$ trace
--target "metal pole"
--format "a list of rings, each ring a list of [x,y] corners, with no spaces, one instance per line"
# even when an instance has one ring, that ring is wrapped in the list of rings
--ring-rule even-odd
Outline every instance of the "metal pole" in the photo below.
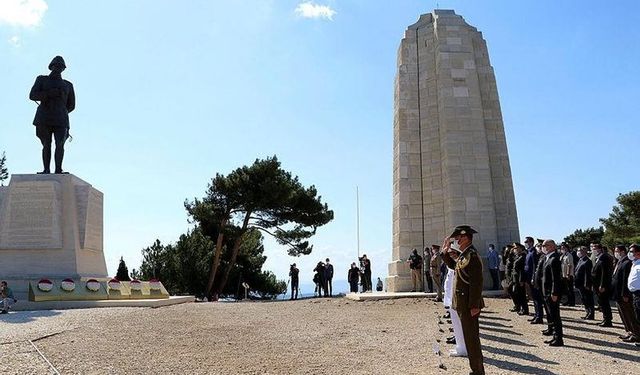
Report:
[[[359,224],[359,190],[358,186],[356,186],[356,190],[357,208],[357,246],[358,260],[360,257],[360,243]]]

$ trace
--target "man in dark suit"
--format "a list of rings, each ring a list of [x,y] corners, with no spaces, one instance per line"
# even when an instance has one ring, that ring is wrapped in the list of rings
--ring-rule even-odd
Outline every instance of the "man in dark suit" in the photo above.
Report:
[[[540,290],[534,287],[533,283],[533,279],[539,257],[534,246],[534,239],[531,237],[526,237],[524,245],[525,245],[527,252],[525,260],[525,266],[524,270],[525,276],[525,287],[533,302],[534,308],[534,314],[533,318],[529,320],[532,324],[537,324],[542,323],[543,311],[542,313],[544,301]]]
[[[610,255],[603,251],[601,244],[593,244],[592,248],[596,256],[592,271],[593,285],[598,301],[598,305],[599,305],[603,315],[603,319],[598,325],[602,327],[612,327],[612,312],[610,303],[612,272],[612,261]]]
[[[61,56],[56,56],[49,65],[50,74],[38,76],[29,94],[30,99],[39,103],[33,123],[36,127],[36,135],[43,145],[42,156],[44,170],[38,173],[46,174],[50,173],[51,150],[52,136],[55,140],[55,174],[63,173],[62,166],[64,154],[64,145],[69,135],[69,113],[75,109],[75,93],[72,83],[61,78],[61,74],[66,68],[65,62]]]
[[[581,319],[586,320],[594,320],[594,299],[592,287],[592,262],[588,255],[586,247],[583,246],[578,249],[577,253],[579,260],[575,269],[575,285],[579,292],[583,303],[586,315]]]
[[[512,245],[516,252],[516,256],[513,267],[514,267],[512,275],[513,291],[515,297],[514,299],[518,308],[518,315],[528,315],[529,313],[527,295],[526,297],[525,282],[526,278],[524,269],[525,265],[525,257],[526,259],[525,249],[523,245],[519,243],[513,243]]]
[[[557,247],[554,241],[549,239],[544,241],[542,245],[545,258],[542,273],[542,288],[547,312],[548,328],[542,333],[547,336],[553,336],[552,339],[544,341],[551,346],[563,346],[563,336],[562,323],[560,315],[560,299],[563,283],[560,256],[557,251]]]
[[[626,332],[626,334],[619,337],[626,342],[639,342],[640,338],[640,324],[635,319],[632,301],[632,295],[628,288],[628,280],[631,269],[632,263],[628,257],[625,245],[616,245],[614,252],[614,256],[618,261],[615,267],[612,278],[612,295],[617,303],[619,313]]]

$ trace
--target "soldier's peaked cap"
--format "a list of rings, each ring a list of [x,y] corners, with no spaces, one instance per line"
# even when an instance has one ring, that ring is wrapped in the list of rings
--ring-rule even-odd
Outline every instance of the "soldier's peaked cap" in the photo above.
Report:
[[[64,68],[66,69],[66,65],[64,59],[60,56],[55,56],[50,63],[48,67],[51,71],[54,64],[55,65],[60,65]]]
[[[472,234],[477,233],[477,231],[467,225],[462,225],[455,227],[455,228],[449,237],[454,237],[459,235]]]
[[[433,244],[432,243],[431,248],[436,249],[440,249],[440,245]]]
[[[523,249],[523,250],[525,249],[524,245],[523,245],[520,243],[515,242],[511,244],[511,247],[514,248]]]

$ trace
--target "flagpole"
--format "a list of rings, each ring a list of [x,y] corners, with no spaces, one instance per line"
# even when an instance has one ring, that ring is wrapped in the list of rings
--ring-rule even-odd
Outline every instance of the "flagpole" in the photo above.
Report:
[[[359,221],[359,190],[358,186],[356,186],[356,190],[357,216],[357,246],[358,260],[360,257],[360,239],[359,226],[360,228]]]

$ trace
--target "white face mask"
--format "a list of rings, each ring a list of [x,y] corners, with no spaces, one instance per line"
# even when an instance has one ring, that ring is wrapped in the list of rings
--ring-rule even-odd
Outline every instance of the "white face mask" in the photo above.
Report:
[[[627,255],[630,260],[633,261],[635,260],[635,257],[634,252],[630,251]]]
[[[623,254],[618,252],[617,251],[614,255],[617,260],[621,260],[623,258]]]

